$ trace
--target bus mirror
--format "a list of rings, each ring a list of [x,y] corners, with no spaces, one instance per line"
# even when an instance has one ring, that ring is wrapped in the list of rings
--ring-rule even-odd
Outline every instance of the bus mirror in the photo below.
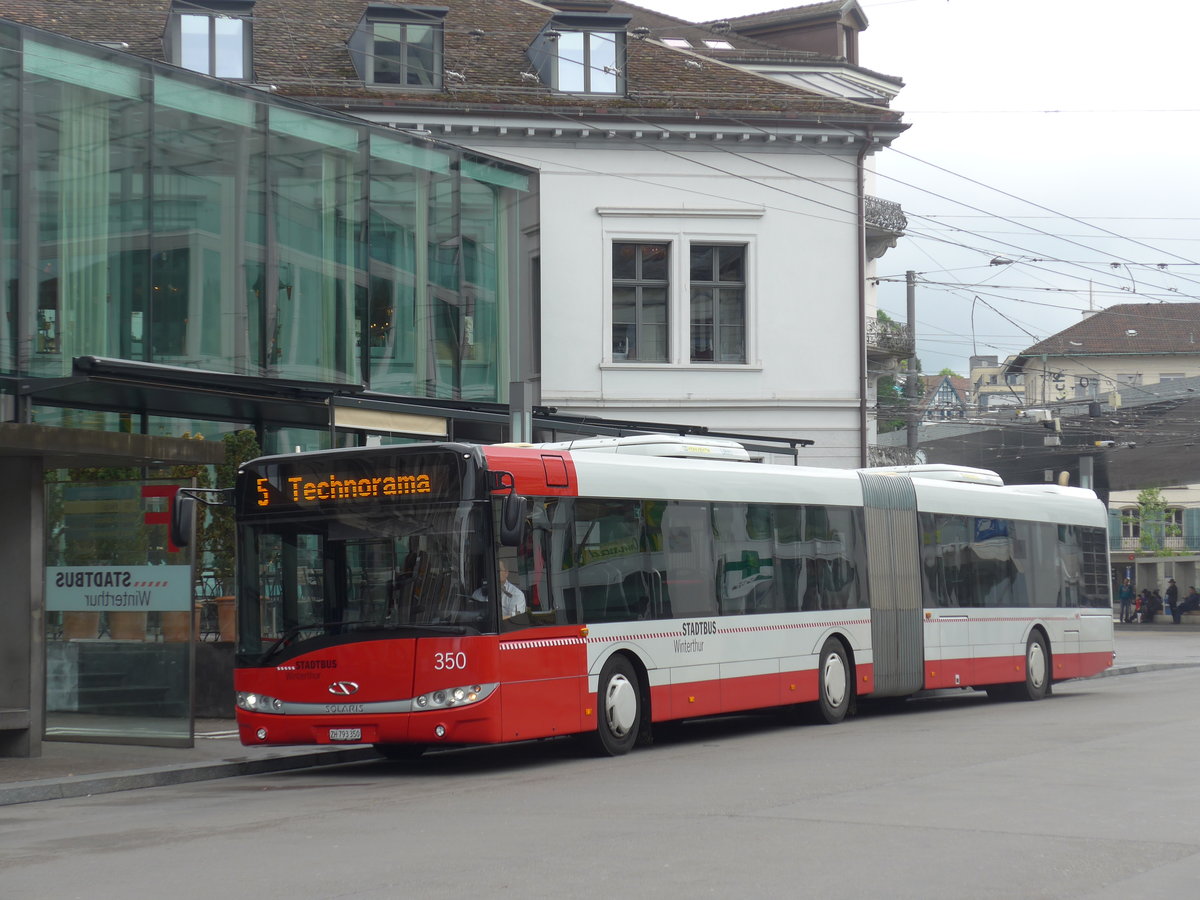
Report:
[[[525,498],[515,493],[506,494],[502,502],[499,540],[502,546],[517,547],[524,543],[526,528],[526,505]]]
[[[193,535],[193,525],[196,499],[193,497],[184,495],[180,493],[175,496],[172,506],[170,524],[170,537],[171,543],[180,548],[188,547],[191,543]]]

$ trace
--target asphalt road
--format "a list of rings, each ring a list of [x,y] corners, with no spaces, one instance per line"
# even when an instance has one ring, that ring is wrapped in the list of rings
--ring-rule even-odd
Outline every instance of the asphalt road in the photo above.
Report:
[[[841,726],[799,725],[768,714],[687,724],[623,759],[590,759],[568,740],[431,754],[416,764],[368,762],[326,769],[239,778],[0,808],[0,894],[5,900],[140,897],[190,898],[609,897],[1029,898],[1034,897],[1140,898],[1193,896],[1200,881],[1200,760],[1199,669],[1181,668],[1058,685],[1054,697],[1039,703],[998,703],[964,692],[866,710]]]

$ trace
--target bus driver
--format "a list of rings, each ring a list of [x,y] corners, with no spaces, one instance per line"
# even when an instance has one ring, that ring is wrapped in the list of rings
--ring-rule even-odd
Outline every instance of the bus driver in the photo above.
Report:
[[[526,611],[526,604],[525,597],[522,591],[508,580],[508,569],[505,561],[501,560],[499,566],[502,618],[507,619]],[[472,599],[479,602],[487,602],[486,584],[474,592]]]

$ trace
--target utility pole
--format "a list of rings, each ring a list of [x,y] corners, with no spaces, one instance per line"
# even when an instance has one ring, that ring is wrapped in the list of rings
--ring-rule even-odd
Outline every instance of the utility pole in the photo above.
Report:
[[[913,342],[913,353],[908,360],[908,376],[905,387],[907,406],[907,448],[915,453],[919,446],[919,432],[920,418],[918,407],[920,396],[918,389],[915,318],[916,300],[915,286],[916,282],[916,272],[909,269],[906,273],[906,315]]]

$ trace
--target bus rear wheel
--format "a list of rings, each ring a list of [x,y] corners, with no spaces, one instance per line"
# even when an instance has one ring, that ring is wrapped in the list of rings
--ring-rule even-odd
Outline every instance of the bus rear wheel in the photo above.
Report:
[[[593,738],[594,748],[599,755],[616,756],[628,753],[637,741],[642,722],[643,708],[639,682],[633,666],[625,656],[617,655],[610,659],[603,668],[599,679],[597,697],[597,730]]]
[[[1051,675],[1050,656],[1045,639],[1041,632],[1034,631],[1028,639],[1025,657],[1026,663],[1026,674],[1024,686],[1018,686],[1016,696],[1020,699],[1034,701],[1044,699],[1050,692]]]
[[[1003,701],[1034,701],[1044,699],[1051,691],[1051,659],[1044,635],[1038,631],[1034,631],[1028,638],[1025,655],[1025,679],[1023,683],[1011,683],[987,686],[986,691],[991,698]]]
[[[846,718],[851,704],[853,687],[853,681],[851,669],[844,646],[837,638],[829,638],[820,651],[817,670],[819,695],[817,705],[821,721],[828,724],[837,724]]]

